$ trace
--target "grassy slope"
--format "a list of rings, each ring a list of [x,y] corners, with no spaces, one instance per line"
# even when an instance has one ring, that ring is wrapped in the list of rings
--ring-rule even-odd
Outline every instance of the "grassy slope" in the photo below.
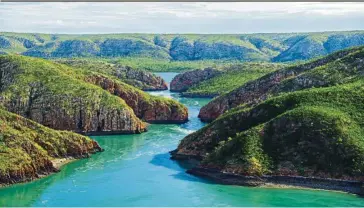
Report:
[[[71,97],[76,98],[81,97],[93,102],[86,102],[85,108],[91,107],[95,102],[106,107],[122,110],[125,109],[130,109],[122,99],[109,95],[109,93],[94,85],[81,81],[84,77],[83,73],[78,73],[75,69],[66,66],[41,59],[22,56],[7,56],[0,56],[1,63],[9,63],[17,66],[17,71],[14,70],[16,82],[11,83],[2,93],[2,98],[6,100],[12,97],[19,97],[27,99],[29,92],[29,87],[31,84],[40,83],[50,90],[53,95],[61,97]],[[66,110],[73,104],[68,100],[60,99],[61,104]]]
[[[209,96],[214,97],[228,92],[244,84],[249,81],[256,79],[268,73],[277,70],[283,66],[278,64],[258,63],[246,63],[239,65],[234,65],[225,68],[226,72],[220,75],[210,79],[202,82],[188,89],[187,92],[184,92],[183,95],[188,96],[199,96],[197,95],[205,96]]]
[[[333,177],[348,177],[361,178],[364,172],[364,140],[362,136],[364,132],[364,125],[363,121],[364,113],[363,103],[364,93],[364,80],[361,79],[353,83],[338,86],[300,91],[286,94],[268,100],[253,108],[241,110],[226,114],[210,125],[220,126],[219,134],[220,140],[218,147],[205,159],[204,163],[217,165],[226,170],[230,169],[241,173],[257,175],[264,174],[282,174]],[[237,133],[233,136],[223,128],[227,123],[235,122],[238,118]]]
[[[364,47],[353,47],[353,48],[342,50],[321,58],[313,59],[304,63],[292,65],[265,75],[260,78],[244,84],[227,93],[220,96],[210,102],[201,109],[199,116],[206,120],[212,120],[224,112],[240,105],[253,105],[270,97],[278,95],[280,93],[295,91],[315,87],[324,87],[344,83],[360,75],[363,71]]]
[[[52,130],[34,122],[4,110],[0,108],[0,185],[26,181],[34,179],[44,174],[48,174],[56,170],[51,161],[57,158],[63,158],[72,157],[77,158],[88,157],[89,154],[100,150],[97,144],[89,138],[70,132]]]

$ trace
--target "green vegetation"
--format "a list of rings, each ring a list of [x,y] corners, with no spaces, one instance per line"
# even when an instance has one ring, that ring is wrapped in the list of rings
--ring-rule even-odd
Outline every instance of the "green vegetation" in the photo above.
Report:
[[[167,121],[174,122],[174,115],[181,123],[187,116],[187,110],[183,105],[171,99],[152,96],[140,90],[122,82],[115,77],[105,74],[91,71],[86,69],[74,68],[61,64],[41,59],[21,56],[6,56],[0,56],[0,62],[2,74],[0,81],[1,91],[0,89],[1,102],[9,111],[14,112],[40,123],[56,129],[86,132],[101,131],[115,131],[138,132],[144,131],[146,125],[138,118],[148,121]],[[147,111],[154,112],[148,114]],[[57,117],[57,121],[53,120]]]
[[[362,176],[364,169],[364,140],[362,136],[364,132],[364,109],[362,105],[364,96],[364,80],[362,79],[353,83],[325,88],[312,89],[285,94],[268,100],[252,108],[239,110],[225,114],[192,137],[187,139],[191,141],[208,130],[213,129],[219,133],[213,133],[209,139],[216,144],[209,144],[209,146],[217,146],[204,161],[205,164],[217,164],[223,169],[246,174],[258,175],[265,174],[283,174],[340,178],[351,177],[355,178]]]
[[[119,64],[113,64],[105,61],[92,59],[62,59],[56,61],[59,63],[65,64],[74,68],[82,69],[87,71],[91,71],[100,73],[115,77],[117,79],[139,89],[148,91],[149,90],[167,90],[167,85],[164,80],[160,77],[150,72],[136,68],[128,66],[124,66]]]
[[[189,61],[218,60],[257,61],[264,61],[287,62],[293,61],[306,60],[331,53],[335,51],[364,44],[364,35],[363,31],[350,31],[346,32],[297,33],[253,34],[192,34],[117,34],[83,35],[38,34],[16,33],[0,32],[0,52],[21,54],[29,56],[48,58],[70,58],[74,57],[91,58],[115,59],[122,58],[122,61],[131,61],[123,59],[136,58],[138,63],[143,58],[145,68],[152,68],[153,71],[176,71],[187,70],[184,66],[181,67],[180,63],[173,63],[173,61]],[[188,65],[188,69],[194,68],[202,63],[195,64],[184,63],[183,65]],[[158,63],[151,64],[149,59],[159,59]]]
[[[197,69],[201,69],[209,67],[222,67],[229,64],[240,63],[240,61],[232,60],[211,60],[189,61],[173,61],[160,59],[144,58],[122,58],[114,60],[110,62],[130,66],[134,68],[141,69],[154,72],[182,72]]]
[[[73,100],[77,98],[85,99],[83,106],[86,111],[91,111],[94,105],[100,105],[108,108],[121,110],[126,109],[130,109],[122,99],[109,95],[109,93],[94,85],[86,82],[80,81],[84,79],[85,75],[79,71],[67,66],[40,59],[21,56],[0,56],[0,63],[4,72],[5,73],[9,73],[9,77],[5,76],[1,77],[2,89],[1,94],[5,103],[6,102],[12,100],[19,100],[19,102],[26,103],[32,96],[36,97],[40,96],[43,102],[54,102],[68,112],[73,110],[72,106],[75,104]],[[50,93],[53,97],[46,96]]]
[[[76,158],[88,157],[89,154],[100,150],[97,143],[86,137],[73,133],[69,132],[52,130],[15,114],[0,109],[0,185],[16,183],[32,180],[39,177],[39,175],[45,175],[57,171],[56,167],[52,163],[53,159],[58,159],[71,157]]]
[[[245,64],[234,65],[228,66],[223,68],[224,73],[210,79],[203,81],[198,84],[191,87],[186,92],[182,93],[185,96],[203,96],[214,97],[228,92],[236,88],[241,86],[247,82],[258,78],[270,72],[274,71],[283,67],[284,65],[279,64],[257,63],[243,63]]]
[[[265,80],[260,79],[249,86],[245,86],[244,90],[236,91],[237,95],[223,102],[237,101],[237,96],[242,96],[241,105],[231,109],[223,114],[210,124],[198,131],[184,138],[178,148],[178,154],[203,157],[202,166],[207,167],[217,167],[223,171],[236,173],[244,175],[283,175],[349,179],[360,180],[364,172],[364,110],[363,106],[364,98],[364,85],[363,70],[364,48],[360,47],[336,53],[320,60],[313,61],[305,65],[289,67],[265,76]],[[262,97],[259,102],[249,104],[250,100],[256,99]],[[216,103],[217,108],[221,108],[222,104]],[[250,93],[247,97],[243,92]]]

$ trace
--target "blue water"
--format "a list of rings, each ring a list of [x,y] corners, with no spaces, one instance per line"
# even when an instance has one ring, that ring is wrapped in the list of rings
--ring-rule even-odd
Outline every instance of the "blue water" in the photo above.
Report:
[[[180,125],[166,125],[158,124],[150,125],[148,132],[142,134],[132,135],[100,136],[94,137],[106,151],[95,155],[90,158],[73,162],[63,167],[61,172],[27,184],[20,184],[0,189],[0,206],[364,206],[363,198],[348,194],[335,192],[312,190],[261,188],[255,188],[219,185],[185,173],[187,164],[183,164],[170,160],[168,152],[175,149],[181,139],[188,134],[204,126],[197,118],[200,107],[207,103],[209,99],[200,99],[182,98],[168,91],[161,92],[151,92],[151,94],[175,98],[189,107],[190,122]],[[160,73],[169,82],[175,74],[167,73]]]

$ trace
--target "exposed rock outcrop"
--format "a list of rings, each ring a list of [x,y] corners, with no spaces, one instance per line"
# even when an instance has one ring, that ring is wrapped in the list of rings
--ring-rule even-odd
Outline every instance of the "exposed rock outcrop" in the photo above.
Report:
[[[100,74],[96,75],[87,76],[86,81],[92,83],[101,87],[109,92],[114,95],[118,96],[124,100],[133,110],[136,115],[143,120],[152,123],[183,123],[187,122],[188,118],[188,111],[186,107],[176,101],[167,99],[160,99],[156,97],[153,97],[137,89],[133,89],[128,85],[109,78]]]
[[[86,137],[73,133],[69,132],[52,130],[32,121],[4,110],[0,108],[0,147],[1,151],[0,158],[0,186],[30,181],[55,172],[59,171],[52,161],[56,159],[71,159],[84,158],[88,157],[92,154],[102,150],[98,143]]]
[[[220,70],[212,68],[207,68],[202,70],[196,69],[198,70],[189,71],[179,74],[173,78],[173,79],[170,84],[170,90],[173,92],[183,92],[187,90],[195,84],[199,83],[200,82],[214,77],[222,73]]]

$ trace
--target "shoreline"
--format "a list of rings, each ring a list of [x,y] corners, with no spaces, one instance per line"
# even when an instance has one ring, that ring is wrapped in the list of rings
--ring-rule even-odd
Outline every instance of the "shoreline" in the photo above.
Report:
[[[196,164],[193,168],[185,170],[187,173],[196,176],[211,180],[216,183],[226,185],[232,185],[252,187],[273,188],[285,188],[306,189],[330,191],[340,192],[348,194],[353,194],[364,197],[364,181],[345,180],[341,179],[323,178],[314,177],[294,176],[267,175],[259,176],[248,176],[225,172],[218,169],[213,168],[197,167],[202,159],[202,156],[178,154],[176,149],[170,152],[171,158],[169,159],[184,162],[190,162]]]
[[[56,158],[52,160],[51,161],[54,167],[59,170],[65,165],[78,160],[80,159],[84,159],[85,158],[80,158],[78,159],[71,157],[67,158]]]
[[[55,158],[52,160],[51,161],[55,169],[56,170],[47,172],[44,174],[38,174],[37,177],[33,178],[28,178],[22,181],[17,182],[9,184],[1,184],[0,182],[0,189],[16,185],[24,184],[39,180],[43,178],[48,177],[54,174],[56,174],[60,172],[62,167],[72,162],[74,162],[78,160],[84,159],[86,158],[77,158],[69,157],[67,158]]]
[[[354,194],[363,197],[364,195],[364,182],[356,181],[345,180],[325,178],[306,177],[300,176],[282,176],[274,175],[270,176],[266,175],[260,177],[254,176],[246,176],[230,173],[221,172],[219,170],[197,167],[185,171],[192,175],[198,176],[209,179],[217,183],[227,185],[233,185],[253,187],[274,188],[288,188],[309,189],[316,190],[335,191],[345,193]]]

